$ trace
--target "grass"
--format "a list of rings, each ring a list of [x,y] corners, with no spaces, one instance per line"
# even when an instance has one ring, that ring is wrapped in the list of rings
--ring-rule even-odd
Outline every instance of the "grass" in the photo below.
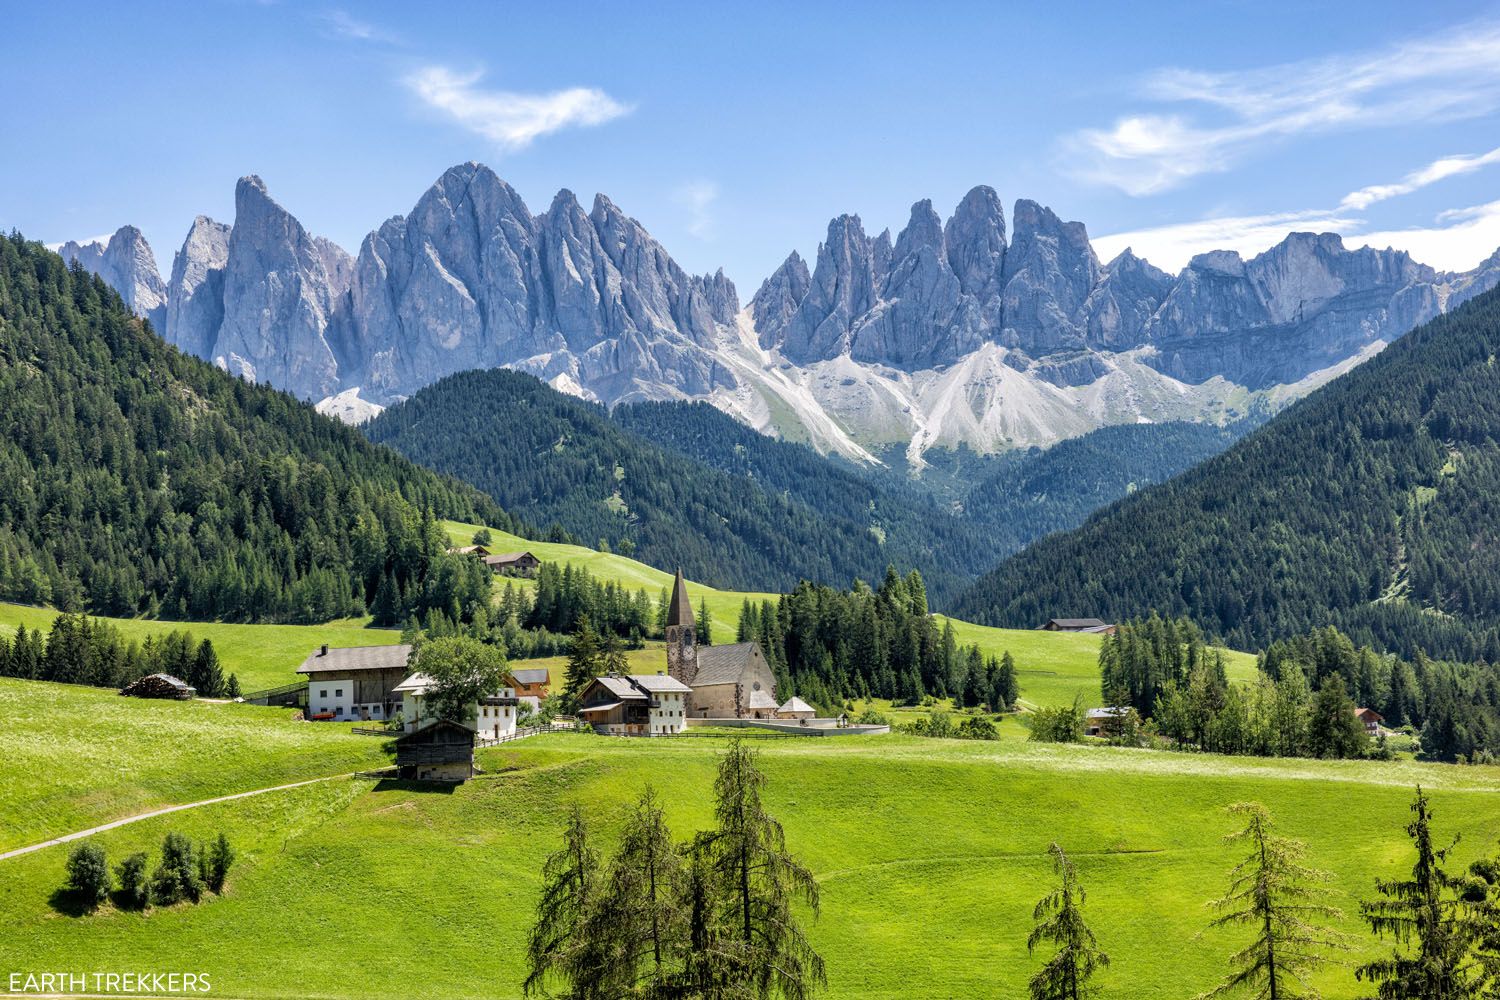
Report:
[[[1352,916],[1378,876],[1393,876],[1411,864],[1403,827],[1414,783],[1431,790],[1441,839],[1463,830],[1458,865],[1492,848],[1500,829],[1500,771],[1490,768],[1235,759],[1111,749],[926,740],[892,737],[760,741],[754,744],[770,780],[766,805],[785,825],[788,845],[818,876],[824,906],[810,938],[828,962],[829,998],[1020,996],[1040,961],[1025,952],[1033,905],[1052,883],[1044,848],[1055,839],[1071,852],[1088,890],[1087,915],[1114,964],[1098,979],[1105,995],[1125,1000],[1192,995],[1214,984],[1239,936],[1202,932],[1209,915],[1203,903],[1221,892],[1235,853],[1219,842],[1231,825],[1223,807],[1250,798],[1270,807],[1286,832],[1308,842],[1313,864],[1333,871],[1338,903]],[[578,801],[606,846],[633,798],[648,783],[658,789],[679,840],[708,825],[718,740],[634,741],[551,734],[481,753],[488,777],[445,792],[353,781],[319,785],[136,824],[101,836],[111,858],[156,845],[167,828],[204,838],[224,828],[243,854],[225,895],[194,907],[64,918],[48,900],[61,879],[65,848],[0,862],[0,968],[11,970],[142,968],[208,972],[216,994],[250,997],[519,997],[523,951],[543,857],[556,848],[568,805]],[[1330,1000],[1360,995],[1349,969],[1332,969],[1316,982]],[[1351,916],[1344,929],[1359,935],[1363,958],[1379,948]]]
[[[138,640],[176,630],[189,630],[195,638],[212,640],[226,677],[231,673],[237,674],[243,691],[263,690],[297,680],[296,669],[308,655],[324,643],[336,647],[394,644],[400,642],[399,631],[370,628],[358,620],[341,620],[322,625],[258,625],[105,618],[127,637]],[[59,613],[55,610],[0,602],[0,632],[10,636],[18,626],[46,631]]]
[[[389,760],[379,739],[350,736],[347,725],[292,723],[290,710],[227,703],[154,701],[122,698],[112,690],[0,678],[0,839],[0,852],[164,806],[383,765]]]

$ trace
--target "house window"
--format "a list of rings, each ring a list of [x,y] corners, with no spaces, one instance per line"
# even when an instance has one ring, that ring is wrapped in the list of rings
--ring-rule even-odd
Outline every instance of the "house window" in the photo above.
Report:
[[[342,689],[335,689],[335,697],[340,698],[342,697]]]
[[[320,689],[319,696],[324,698],[328,697],[326,689]]]

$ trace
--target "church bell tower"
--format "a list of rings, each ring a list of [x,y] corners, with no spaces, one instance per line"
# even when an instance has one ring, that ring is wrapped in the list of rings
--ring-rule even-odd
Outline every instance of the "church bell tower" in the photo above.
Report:
[[[666,617],[665,637],[669,675],[691,687],[697,675],[696,624],[682,571],[678,568]]]

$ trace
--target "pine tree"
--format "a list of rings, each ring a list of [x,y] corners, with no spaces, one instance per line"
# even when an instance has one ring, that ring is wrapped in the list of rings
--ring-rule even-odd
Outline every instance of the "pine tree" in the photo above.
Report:
[[[730,979],[748,985],[757,997],[781,996],[789,1000],[804,1000],[827,981],[822,958],[813,950],[793,912],[794,901],[801,899],[817,917],[820,893],[812,873],[787,851],[782,825],[764,811],[760,796],[767,779],[757,766],[754,754],[735,738],[721,762],[715,784],[715,827],[703,843],[711,851],[716,893],[722,900],[727,965],[735,970]]]
[[[991,706],[994,711],[1009,711],[1014,707],[1020,692],[1016,667],[1011,653],[1007,649],[1003,654],[998,668],[994,690],[994,698],[997,703]]]
[[[1329,874],[1302,865],[1307,849],[1301,842],[1277,835],[1270,814],[1257,803],[1238,803],[1227,808],[1231,814],[1245,819],[1245,827],[1225,837],[1225,844],[1248,844],[1249,854],[1231,870],[1228,893],[1209,904],[1221,914],[1212,921],[1210,927],[1250,927],[1254,933],[1253,941],[1230,957],[1231,974],[1204,998],[1245,990],[1258,1000],[1315,1000],[1319,994],[1305,984],[1305,976],[1327,961],[1324,951],[1349,947],[1343,934],[1320,924],[1343,919],[1343,912],[1321,901],[1333,894],[1326,886]]]
[[[1034,953],[1038,945],[1049,942],[1056,945],[1057,950],[1042,969],[1029,981],[1031,1000],[1079,1000],[1096,992],[1088,984],[1096,970],[1109,966],[1109,957],[1098,948],[1095,936],[1083,920],[1082,909],[1087,895],[1078,880],[1076,869],[1056,842],[1048,846],[1054,869],[1059,877],[1058,887],[1038,901],[1033,914],[1036,924],[1027,941],[1028,951]]]
[[[598,873],[598,857],[589,845],[587,830],[580,807],[574,803],[564,835],[564,846],[546,860],[543,870],[543,886],[527,948],[528,974],[523,984],[524,995],[550,996],[547,986],[550,980],[561,979],[568,985],[567,996],[575,998],[603,996],[591,990],[589,978],[575,979],[576,957],[582,945],[581,932],[593,901]]]
[[[1433,847],[1429,801],[1419,785],[1411,809],[1415,817],[1406,828],[1418,855],[1409,879],[1377,880],[1376,887],[1384,898],[1360,904],[1362,914],[1378,937],[1391,936],[1397,945],[1391,956],[1368,963],[1357,969],[1358,979],[1376,984],[1378,1000],[1470,1000],[1479,996],[1475,964],[1468,955],[1476,929],[1455,894],[1462,880],[1448,874],[1442,867],[1457,840],[1446,849]]]
[[[601,662],[602,672],[606,674],[611,673],[623,675],[629,673],[629,662],[625,652],[624,644],[618,635],[612,632],[607,632],[604,637]]]
[[[712,642],[712,619],[706,604],[706,598],[700,598],[700,607],[698,611],[696,623],[696,642],[701,647],[711,646]]]
[[[578,698],[584,687],[600,674],[599,640],[588,617],[580,618],[578,630],[573,637],[566,667],[563,704],[569,710],[576,710]]]
[[[214,698],[220,697],[224,690],[224,679],[220,663],[211,641],[205,638],[199,645],[194,658],[191,683],[197,690],[199,696]]]

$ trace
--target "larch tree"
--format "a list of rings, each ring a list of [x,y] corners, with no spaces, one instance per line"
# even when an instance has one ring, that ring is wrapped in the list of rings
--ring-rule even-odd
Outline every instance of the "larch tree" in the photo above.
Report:
[[[819,907],[819,888],[811,872],[787,851],[782,825],[765,812],[760,796],[767,780],[757,766],[754,754],[736,738],[720,763],[716,783],[715,829],[702,838],[701,847],[709,852],[715,894],[719,897],[728,967],[734,970],[729,980],[749,987],[755,997],[804,1000],[827,981],[823,959],[813,950],[794,913],[794,904],[800,899],[816,917]]]
[[[1276,833],[1273,819],[1264,807],[1255,803],[1240,803],[1227,807],[1231,814],[1244,819],[1245,826],[1225,837],[1226,844],[1248,846],[1247,856],[1232,869],[1227,894],[1209,903],[1219,914],[1209,926],[1250,928],[1254,937],[1244,948],[1230,956],[1231,973],[1203,999],[1243,991],[1257,1000],[1316,1000],[1319,994],[1305,983],[1308,975],[1329,960],[1326,953],[1349,948],[1346,937],[1326,924],[1343,918],[1342,912],[1324,901],[1331,896],[1328,873],[1305,866],[1306,845]]]
[[[548,857],[544,865],[542,892],[537,905],[536,917],[527,947],[528,974],[523,984],[524,995],[552,996],[547,987],[552,981],[561,980],[568,986],[564,995],[573,998],[603,997],[592,989],[587,969],[580,969],[578,958],[582,943],[582,932],[595,896],[599,857],[591,847],[581,810],[575,803],[565,832],[563,848]]]
[[[1036,924],[1027,941],[1028,952],[1035,953],[1038,946],[1049,943],[1056,946],[1056,952],[1029,982],[1030,1000],[1080,1000],[1096,992],[1088,983],[1096,971],[1109,965],[1110,959],[1099,947],[1095,936],[1084,920],[1082,910],[1086,897],[1074,866],[1060,846],[1054,841],[1048,848],[1060,884],[1036,904],[1033,915]]]
[[[574,710],[577,706],[577,700],[584,687],[600,673],[600,656],[599,639],[588,617],[584,616],[580,619],[577,631],[573,637],[566,666],[564,689],[562,693],[563,704],[567,710]]]
[[[1464,880],[1447,873],[1443,866],[1457,839],[1445,849],[1433,847],[1430,803],[1419,785],[1411,809],[1415,817],[1406,828],[1418,855],[1409,879],[1377,880],[1376,887],[1383,898],[1361,904],[1361,913],[1377,936],[1393,938],[1397,945],[1392,954],[1357,968],[1358,979],[1375,984],[1377,1000],[1472,1000],[1480,996],[1480,970],[1469,951],[1477,936],[1473,914],[1458,896]]]

